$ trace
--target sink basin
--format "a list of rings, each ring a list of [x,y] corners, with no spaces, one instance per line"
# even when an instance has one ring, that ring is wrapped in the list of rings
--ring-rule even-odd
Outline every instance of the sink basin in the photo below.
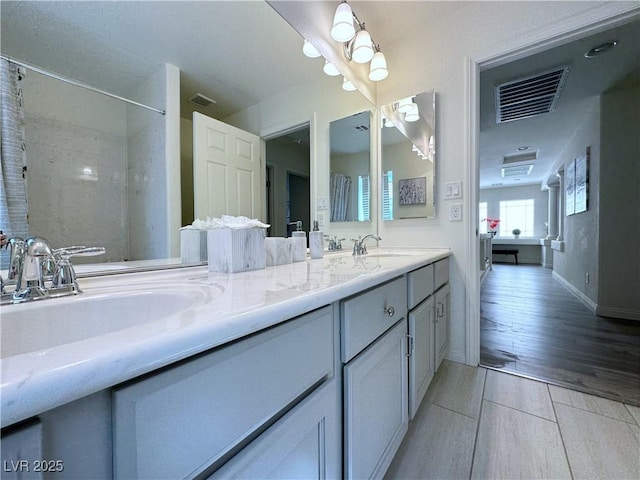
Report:
[[[194,304],[194,299],[187,294],[164,292],[139,291],[130,293],[92,296],[78,296],[59,299],[50,299],[3,307],[0,325],[1,331],[1,346],[0,353],[2,358],[49,349],[58,346],[95,337],[160,319],[187,309]]]

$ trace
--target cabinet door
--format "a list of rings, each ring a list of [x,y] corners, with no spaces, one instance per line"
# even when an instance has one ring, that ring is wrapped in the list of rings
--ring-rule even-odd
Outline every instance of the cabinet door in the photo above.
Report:
[[[449,314],[450,292],[450,287],[448,283],[435,293],[435,311],[434,320],[435,326],[434,330],[435,342],[435,368],[438,369],[445,356],[448,347],[449,335]]]
[[[409,353],[409,418],[413,419],[424,397],[435,372],[435,360],[433,351],[435,303],[432,295],[409,313],[409,334],[411,338],[411,344],[412,349]]]
[[[219,466],[252,435],[265,429],[271,422],[316,384],[333,375],[334,348],[333,311],[331,307],[326,307],[187,361],[113,390],[114,477],[161,480],[195,476],[206,470]]]
[[[336,381],[332,380],[315,391],[212,475],[208,479],[313,479],[340,478],[342,470],[341,453],[341,434],[339,418],[339,405],[336,390]]]
[[[407,430],[408,422],[408,387],[407,383],[408,369],[406,351],[406,319],[402,319],[385,334],[344,367],[345,463],[345,478],[352,479],[382,478],[398,449]]]

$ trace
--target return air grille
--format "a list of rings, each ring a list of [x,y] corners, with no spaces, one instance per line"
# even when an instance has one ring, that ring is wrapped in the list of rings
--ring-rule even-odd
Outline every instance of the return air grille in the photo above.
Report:
[[[496,123],[502,123],[532,117],[553,111],[556,106],[559,96],[565,83],[570,68],[568,66],[557,69],[532,76],[504,83],[495,87],[496,103]]]

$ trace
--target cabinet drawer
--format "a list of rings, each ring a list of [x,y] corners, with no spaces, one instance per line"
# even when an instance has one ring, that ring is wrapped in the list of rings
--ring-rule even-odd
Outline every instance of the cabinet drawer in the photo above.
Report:
[[[407,309],[406,304],[407,294],[405,277],[402,277],[341,302],[341,339],[342,361],[346,363],[399,320],[406,316]]]
[[[318,381],[333,374],[333,323],[331,306],[324,308],[191,360],[152,376],[114,390],[113,394],[114,476],[118,478],[182,478],[196,474],[215,463],[221,462],[249,436],[258,431]]]
[[[447,258],[434,263],[434,277],[435,281],[434,290],[436,290],[449,281],[449,259]]]
[[[412,309],[434,292],[434,268],[433,263],[413,271],[408,274],[408,308]]]

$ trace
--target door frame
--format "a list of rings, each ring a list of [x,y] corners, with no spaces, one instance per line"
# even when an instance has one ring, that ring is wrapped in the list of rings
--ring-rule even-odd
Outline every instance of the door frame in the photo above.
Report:
[[[310,147],[309,151],[310,169],[309,175],[310,179],[310,218],[314,218],[314,213],[317,209],[318,175],[318,171],[317,164],[318,160],[316,139],[317,137],[317,126],[316,113],[312,112],[309,116],[300,116],[289,121],[266,127],[260,131],[259,135],[261,140],[261,160],[263,167],[265,178],[263,182],[263,198],[266,198],[266,141],[284,135],[289,132],[297,130],[308,125],[310,134]],[[266,218],[266,206],[262,216]]]
[[[466,215],[465,230],[467,241],[465,250],[467,283],[465,312],[466,360],[467,365],[478,366],[480,359],[480,290],[478,238],[479,166],[479,113],[479,97],[480,71],[514,61],[584,37],[589,36],[640,17],[640,10],[625,3],[613,2],[566,19],[560,24],[552,24],[510,43],[508,47],[500,46],[464,58],[465,66],[465,75],[464,82],[466,113],[464,117],[466,137],[465,146],[465,157],[466,173],[469,184],[469,193],[464,207],[470,214]]]

